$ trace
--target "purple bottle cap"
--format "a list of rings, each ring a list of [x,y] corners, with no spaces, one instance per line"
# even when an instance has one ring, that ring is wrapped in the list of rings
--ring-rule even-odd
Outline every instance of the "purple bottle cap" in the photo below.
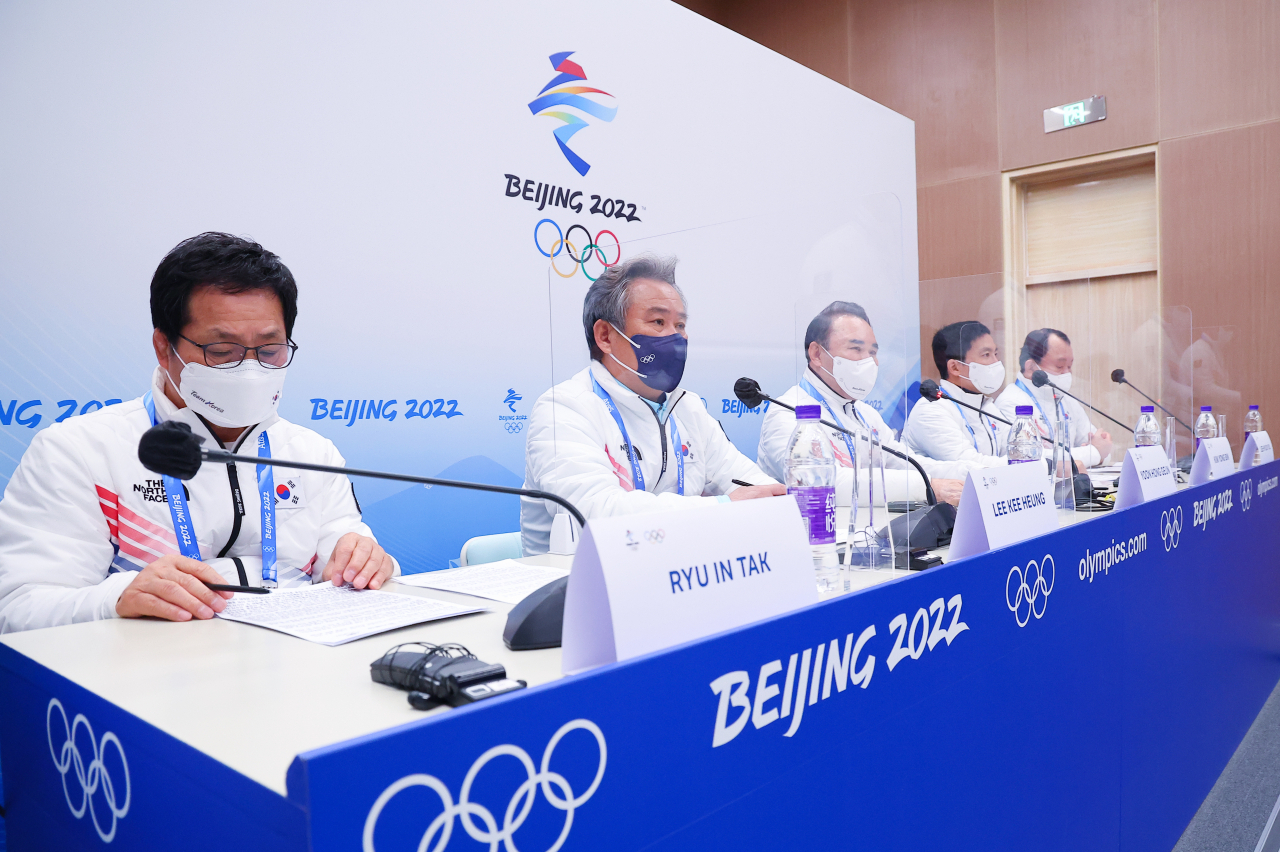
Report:
[[[1016,416],[1021,417],[1027,416],[1028,417],[1032,415],[1033,406],[1027,405],[1019,405],[1015,407]]]
[[[820,405],[800,405],[796,407],[795,413],[798,420],[816,420],[820,419],[821,408]]]
[[[1201,406],[1200,410],[1203,412],[1211,412],[1212,410],[1212,406],[1206,406]]]
[[[1141,407],[1141,413],[1154,413],[1154,405],[1145,405]]]
[[[1260,406],[1256,405],[1250,405],[1248,410],[1258,410]]]

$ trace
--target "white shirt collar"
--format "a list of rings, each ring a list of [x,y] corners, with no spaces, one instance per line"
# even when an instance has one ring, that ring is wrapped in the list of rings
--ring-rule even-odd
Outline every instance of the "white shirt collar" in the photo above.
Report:
[[[658,414],[661,423],[665,421],[674,401],[682,395],[683,389],[678,387],[674,391],[667,393],[662,403],[650,401],[624,385],[599,361],[592,359],[589,369],[592,375],[617,403],[621,403],[632,407],[639,412],[641,404]]]
[[[979,393],[970,392],[951,382],[945,379],[940,382],[941,387],[949,394],[964,402],[971,404],[977,407],[982,407],[985,396]]]
[[[856,411],[856,401],[843,397],[831,389],[812,369],[807,367],[804,374],[805,380],[823,397],[819,402],[825,401],[831,408],[837,411],[841,411],[852,418],[857,419]]]

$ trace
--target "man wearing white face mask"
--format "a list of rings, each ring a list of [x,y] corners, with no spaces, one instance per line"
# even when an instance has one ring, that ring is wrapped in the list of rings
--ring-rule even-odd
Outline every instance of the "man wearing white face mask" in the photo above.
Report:
[[[892,431],[874,408],[863,401],[875,385],[878,371],[878,345],[873,328],[863,308],[856,303],[836,301],[826,308],[808,324],[805,343],[808,365],[800,381],[778,399],[791,405],[819,403],[823,408],[823,418],[859,433],[874,432],[883,446],[908,454],[908,447],[894,439]],[[786,451],[796,420],[794,413],[772,404],[764,416],[757,458],[764,472],[779,478],[784,474]],[[920,456],[916,458],[929,476],[938,500],[958,505],[963,487],[963,479],[969,470],[993,465],[996,461],[939,461]],[[869,443],[826,429],[838,465],[837,504],[848,505],[852,498],[853,473],[851,460],[856,452],[865,460]],[[908,462],[886,453],[884,457],[886,471],[885,484],[888,500],[925,500],[924,481]],[[859,478],[859,503],[868,502],[867,476]]]
[[[903,440],[916,452],[933,459],[974,461],[995,465],[1004,464],[1009,427],[983,414],[946,399],[916,402],[912,410],[903,433]],[[988,328],[977,321],[951,323],[936,332],[931,343],[934,361],[942,380],[940,386],[952,399],[1000,417],[994,401],[1005,380],[1005,369],[999,359],[995,342]]]
[[[675,261],[642,254],[610,267],[591,285],[584,300],[583,325],[591,359],[587,368],[541,395],[528,421],[525,487],[557,494],[577,506],[587,519],[712,505],[723,502],[782,495],[787,492],[734,447],[697,395],[680,387],[688,347],[685,301],[675,282]],[[525,556],[548,552],[554,514],[563,510],[547,501],[521,498],[522,545]]]
[[[1085,407],[1072,398],[1056,393],[1049,387],[1035,388],[1031,378],[1036,370],[1045,370],[1053,384],[1070,392],[1072,376],[1073,354],[1070,340],[1061,330],[1042,328],[1027,334],[1019,356],[1023,374],[998,397],[997,405],[1003,416],[1012,421],[1017,406],[1032,405],[1034,413],[1033,420],[1045,443],[1046,449],[1051,448],[1056,423],[1060,415],[1072,455],[1078,467],[1083,468],[1100,465],[1112,449],[1112,436],[1090,423]]]
[[[298,300],[294,278],[279,258],[255,243],[226,234],[206,233],[180,243],[162,260],[151,282],[152,342],[158,363],[143,397],[53,425],[35,436],[0,501],[0,633],[107,618],[149,616],[175,621],[212,618],[232,593],[210,591],[206,583],[273,587],[324,582],[377,589],[398,569],[364,524],[348,478],[254,464],[205,465],[187,482],[146,471],[138,459],[139,438],[152,425],[169,420],[185,423],[208,444],[242,453],[339,466],[344,463],[333,444],[313,431],[282,420],[276,412],[295,347],[291,340]]]

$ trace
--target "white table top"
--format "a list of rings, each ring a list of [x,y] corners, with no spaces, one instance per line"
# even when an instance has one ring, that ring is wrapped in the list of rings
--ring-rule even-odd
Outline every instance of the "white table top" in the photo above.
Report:
[[[502,633],[511,605],[486,600],[491,611],[409,627],[335,647],[322,646],[262,628],[217,619],[184,623],[129,619],[114,619],[4,635],[1,642],[283,796],[287,769],[297,754],[422,719],[424,713],[408,706],[405,692],[372,682],[368,666],[395,644],[414,641],[462,643],[482,660],[504,664],[510,677],[525,680],[532,686],[561,678],[561,649],[511,652],[502,643]],[[856,570],[848,573],[852,591],[859,591],[913,572]],[[390,583],[390,592],[472,603],[476,598]],[[523,562],[569,568],[571,556],[526,557]],[[1059,524],[1077,523],[1092,516],[1060,510]],[[449,712],[445,706],[427,713]],[[847,508],[841,528],[847,529]]]

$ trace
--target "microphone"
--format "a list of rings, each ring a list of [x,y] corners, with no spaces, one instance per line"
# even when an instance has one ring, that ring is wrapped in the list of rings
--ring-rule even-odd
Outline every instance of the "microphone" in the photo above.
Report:
[[[1132,428],[1065,390],[1055,385],[1050,381],[1046,372],[1042,370],[1036,370],[1032,376],[1032,382],[1037,387],[1048,386],[1072,398],[1128,431],[1132,431]]]
[[[931,401],[946,399],[996,421],[1012,427],[1013,424],[1001,417],[990,413],[980,408],[954,398],[931,379],[926,379],[921,383],[919,391],[921,396],[926,400]]]
[[[937,505],[937,499],[932,487],[931,480],[922,467],[917,461],[906,454],[885,446],[873,436],[856,433],[824,419],[819,422],[826,426],[849,436],[866,440],[884,451],[913,465],[924,481],[926,492],[926,501],[930,506]],[[795,407],[782,402],[764,393],[755,379],[743,377],[735,381],[734,392],[738,399],[750,408],[755,408],[763,401],[768,401],[783,408],[795,412]]]
[[[139,443],[138,458],[148,470],[187,481],[195,476],[203,462],[262,464],[305,470],[524,496],[551,501],[565,508],[581,526],[585,527],[586,519],[573,504],[558,496],[544,491],[383,472],[235,454],[221,449],[205,449],[201,445],[205,438],[193,433],[189,425],[179,421],[165,421],[145,431]],[[567,576],[535,590],[510,611],[503,635],[504,642],[512,651],[560,646],[562,632],[564,599],[568,580]]]
[[[1194,430],[1180,419],[1171,411],[1133,385],[1125,376],[1125,371],[1122,369],[1114,369],[1111,374],[1112,381],[1119,384],[1126,384],[1136,392],[1149,401],[1154,405],[1170,416],[1174,417],[1175,421],[1194,434]]]

